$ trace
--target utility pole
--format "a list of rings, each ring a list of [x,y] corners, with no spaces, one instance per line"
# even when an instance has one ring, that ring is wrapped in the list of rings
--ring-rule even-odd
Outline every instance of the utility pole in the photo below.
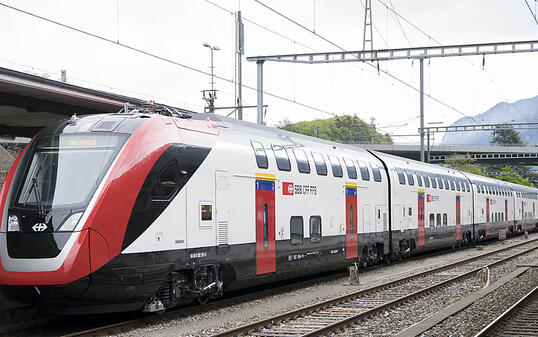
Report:
[[[420,158],[421,162],[425,162],[424,136],[424,64],[423,66],[424,60],[425,59],[421,58],[419,59],[420,63]]]
[[[238,114],[238,119],[241,120],[243,119],[242,89],[242,58],[244,54],[244,27],[241,16],[241,11],[236,12],[236,50],[235,52],[237,68],[236,79],[236,103]]]
[[[210,67],[211,73],[211,82],[210,80],[211,89],[202,91],[203,95],[203,99],[206,101],[208,106],[206,107],[205,112],[214,113],[215,107],[214,102],[217,97],[216,95],[216,91],[214,88],[214,61],[213,52],[221,49],[217,46],[213,46],[206,42],[202,45],[210,49],[211,59],[211,63]]]
[[[257,124],[263,125],[263,66],[264,62],[265,61],[261,60],[256,62],[257,64]]]
[[[369,50],[373,50],[373,42],[372,21],[371,0],[366,0],[365,3],[364,29],[363,32],[363,50],[367,50],[367,46],[366,48],[367,43],[369,43]],[[369,30],[369,34],[368,33],[367,35],[367,30]],[[367,38],[368,34],[369,35],[369,39]]]

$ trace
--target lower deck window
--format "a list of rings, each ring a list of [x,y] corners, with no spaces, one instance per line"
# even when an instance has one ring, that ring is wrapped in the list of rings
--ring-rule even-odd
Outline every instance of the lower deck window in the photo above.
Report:
[[[303,243],[303,218],[300,216],[292,216],[290,220],[290,233],[291,245],[302,245]]]
[[[443,226],[447,226],[448,224],[448,220],[447,215],[445,212],[443,215]]]
[[[322,232],[321,225],[322,225],[321,218],[320,216],[311,216],[310,219],[310,240],[312,243],[316,243],[321,241]]]

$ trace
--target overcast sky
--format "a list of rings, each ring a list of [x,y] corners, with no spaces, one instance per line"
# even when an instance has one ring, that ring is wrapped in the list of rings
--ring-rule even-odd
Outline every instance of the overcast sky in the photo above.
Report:
[[[245,22],[245,56],[324,51],[337,51],[336,47],[285,19],[253,0],[210,0],[147,1],[119,0],[85,1],[62,1],[0,0],[4,3],[145,51],[187,66],[209,72],[210,50],[202,46],[204,41],[221,48],[215,52],[216,74],[228,80],[234,80],[234,17],[231,13],[241,9]],[[157,101],[196,111],[204,110],[200,91],[209,87],[209,76],[28,16],[0,5],[0,66],[25,71],[58,79],[61,69],[66,69],[69,83]],[[265,63],[264,88],[267,92],[317,108],[323,112],[265,95],[264,103],[268,104],[266,120],[269,125],[275,125],[286,118],[294,122],[329,117],[333,114],[356,114],[367,122],[373,115],[383,131],[399,134],[417,133],[420,96],[417,92],[365,64],[356,63],[315,65]],[[463,116],[481,113],[501,101],[511,102],[538,95],[538,53],[486,56],[484,71],[481,57],[434,59],[425,62],[425,92],[459,111],[451,109],[429,99],[425,100],[426,123],[442,122],[448,125]],[[455,44],[529,40],[538,40],[538,28],[524,0],[391,0],[394,10],[442,44]],[[265,4],[347,50],[361,50],[364,13],[363,0],[259,0]],[[412,27],[400,18],[400,25],[384,4],[391,6],[390,0],[372,0],[374,31],[374,48],[414,47],[435,45],[434,41]],[[416,61],[392,61],[379,64],[382,68],[418,89],[419,67]],[[234,106],[234,85],[217,78],[218,99],[216,106]],[[256,65],[244,60],[244,85],[256,87]],[[255,91],[244,88],[244,105],[256,105]],[[256,109],[246,109],[244,118],[255,123]],[[417,138],[396,138],[400,142],[416,142]],[[537,1],[529,0],[534,9]]]

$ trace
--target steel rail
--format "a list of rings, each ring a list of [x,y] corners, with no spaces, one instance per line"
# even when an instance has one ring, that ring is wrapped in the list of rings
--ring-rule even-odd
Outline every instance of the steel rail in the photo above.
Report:
[[[535,299],[538,294],[538,286],[533,289],[504,312],[498,316],[489,324],[476,334],[474,337],[478,337],[493,336],[495,330],[501,326],[510,316],[520,310],[520,309],[524,311],[527,304],[534,299]],[[538,331],[534,331],[534,332],[538,334]]]
[[[236,336],[258,330],[269,325],[274,325],[281,322],[299,317],[303,315],[318,311],[379,290],[392,288],[394,286],[406,283],[414,279],[418,279],[447,270],[452,269],[461,265],[471,263],[477,260],[529,244],[537,242],[538,239],[534,239],[503,248],[433,269],[379,285],[312,305],[285,313],[277,315],[258,321],[212,335],[212,337]],[[301,336],[313,336],[333,330],[342,328],[352,322],[372,314],[401,302],[409,300],[412,296],[416,296],[420,295],[417,291],[399,300],[395,300],[385,303],[380,306],[355,315],[351,318],[342,320],[310,333],[304,334]],[[515,254],[491,264],[491,266],[504,262],[508,259],[511,259],[534,250],[538,249],[538,246]],[[485,266],[481,266],[463,274],[447,280],[452,282],[481,270]],[[443,281],[442,285],[437,285],[427,288],[425,292],[429,292],[441,286],[445,285],[447,281]],[[421,293],[424,294],[424,289]]]

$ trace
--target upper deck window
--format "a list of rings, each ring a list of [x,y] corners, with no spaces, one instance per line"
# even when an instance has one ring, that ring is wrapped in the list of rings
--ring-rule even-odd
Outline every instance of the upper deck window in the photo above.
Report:
[[[347,158],[343,158],[347,171],[349,179],[357,179],[357,173],[356,168],[352,160]]]
[[[423,177],[425,187],[429,188],[430,186],[430,182],[429,178],[426,174],[422,174],[422,179]]]
[[[415,185],[414,184],[414,180],[412,172],[408,171],[406,171],[406,172],[408,183],[411,186]]]
[[[361,161],[357,161],[359,165],[362,180],[368,181],[370,180],[370,176],[368,168],[365,163],[366,162]]]
[[[254,150],[255,155],[257,164],[259,168],[267,169],[268,167],[268,161],[265,150],[263,146],[260,142],[255,141],[251,141],[251,144]]]
[[[432,189],[433,188],[437,188],[437,180],[435,176],[430,176],[431,180]]]
[[[327,174],[327,167],[324,159],[321,153],[311,152],[316,168],[317,174],[320,175],[326,176]]]
[[[396,172],[397,172],[400,184],[404,185],[405,183],[405,176],[402,170],[398,168],[396,168]]]
[[[297,164],[298,170],[301,173],[305,173],[309,174],[310,172],[310,167],[308,159],[306,154],[303,150],[297,149],[293,149],[293,152],[295,156]]]
[[[335,177],[343,177],[343,171],[339,160],[337,157],[329,155],[329,160],[331,164],[333,175]]]
[[[374,181],[379,182],[383,181],[382,180],[381,172],[380,171],[380,167],[375,164],[371,163],[370,164],[372,170]]]
[[[282,171],[291,171],[291,166],[288,154],[286,150],[283,146],[279,145],[272,144],[272,146],[275,157],[277,164],[278,169]]]

